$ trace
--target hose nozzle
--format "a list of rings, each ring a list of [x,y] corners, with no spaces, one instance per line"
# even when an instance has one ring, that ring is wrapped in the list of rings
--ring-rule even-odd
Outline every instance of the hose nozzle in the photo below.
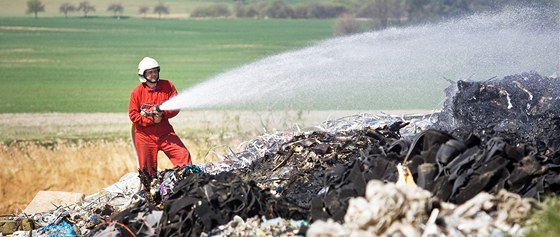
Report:
[[[156,113],[160,113],[164,111],[160,109],[160,105],[150,104],[142,104],[140,108],[141,111],[146,114],[151,116],[155,114]]]

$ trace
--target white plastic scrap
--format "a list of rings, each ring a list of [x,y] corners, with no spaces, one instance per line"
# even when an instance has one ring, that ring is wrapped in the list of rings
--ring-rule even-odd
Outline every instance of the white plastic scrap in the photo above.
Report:
[[[132,202],[132,197],[141,190],[142,186],[140,179],[137,173],[131,173],[133,172],[123,175],[120,180],[116,183],[105,188],[103,190],[109,194],[111,200],[108,203],[116,209],[120,209],[122,210],[129,206]]]
[[[226,224],[213,229],[210,233],[203,233],[202,236],[248,236],[255,237],[260,236],[264,237],[275,236],[295,236],[297,231],[307,222],[301,221],[288,220],[280,218],[276,218],[267,220],[264,217],[260,218],[257,216],[249,218],[245,221],[239,216],[234,216],[233,220]]]
[[[226,171],[230,171],[236,169],[244,168],[252,164],[256,160],[263,157],[267,154],[275,154],[280,149],[281,145],[291,140],[296,134],[291,132],[279,132],[272,134],[264,134],[242,144],[243,146],[241,152],[231,152],[223,156],[221,161],[206,164],[205,168],[208,173],[213,174]]]
[[[239,152],[232,151],[225,155],[219,155],[221,161],[206,164],[205,171],[211,174],[247,167],[256,160],[263,157],[267,154],[274,154],[280,149],[283,144],[292,140],[294,136],[313,133],[313,131],[299,131],[297,132],[278,132],[271,134],[264,134],[241,144],[238,148]],[[341,131],[359,130],[368,127],[376,128],[394,123],[398,121],[403,121],[411,123],[399,131],[404,136],[413,136],[433,124],[432,117],[433,114],[407,115],[389,115],[385,114],[379,115],[374,115],[366,113],[362,113],[327,121],[315,127],[318,130],[334,134]]]
[[[31,216],[34,222],[39,227],[43,227],[60,219],[68,215],[73,221],[77,222],[74,225],[82,235],[86,235],[90,231],[87,227],[89,217],[93,214],[96,209],[102,209],[107,205],[108,205],[117,210],[123,210],[127,208],[132,204],[134,195],[140,190],[141,186],[139,178],[136,173],[128,173],[122,177],[118,182],[105,188],[101,191],[85,197],[84,200],[65,206],[61,206],[49,213],[37,213]]]
[[[16,237],[31,237],[31,231],[16,231],[10,235],[7,236]],[[2,234],[0,231],[0,237],[2,236]]]
[[[429,218],[424,210],[426,209],[430,201],[431,193],[415,186],[407,187],[409,185],[397,185],[393,183],[383,185],[382,181],[374,180],[368,182],[366,189],[366,198],[355,198],[350,200],[349,207],[345,219],[345,227],[352,229],[361,229],[379,235],[386,233],[393,223],[400,221],[418,226],[425,222]],[[356,204],[353,200],[360,200]]]
[[[366,113],[357,114],[332,120],[326,121],[316,127],[317,129],[331,133],[335,133],[339,131],[361,130],[367,127],[376,128],[391,124],[400,121],[409,122],[410,124],[400,130],[401,134],[405,136],[417,134],[419,131],[424,130],[429,126],[433,124],[432,118],[432,114],[404,115],[390,115],[386,114],[376,115]]]
[[[525,230],[519,224],[528,219],[536,209],[538,204],[535,200],[528,198],[521,198],[519,195],[502,190],[496,196],[486,193],[480,193],[460,206],[443,202],[439,203],[440,208],[430,208],[434,201],[429,192],[411,185],[397,185],[393,183],[385,184],[377,180],[373,180],[368,183],[366,190],[366,197],[357,197],[350,200],[344,225],[331,220],[314,222],[307,231],[307,236],[331,236],[335,237],[350,236],[468,236],[523,236]],[[436,223],[436,218],[445,224],[440,225]]]

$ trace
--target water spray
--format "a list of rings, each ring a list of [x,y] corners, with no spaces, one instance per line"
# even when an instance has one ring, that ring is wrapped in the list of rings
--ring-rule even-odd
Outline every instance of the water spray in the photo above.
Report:
[[[550,9],[520,8],[509,8],[499,12],[487,12],[434,24],[388,29],[325,40],[309,47],[268,57],[215,76],[180,93],[160,106],[161,110],[218,108],[237,109],[290,109],[294,110],[309,109],[315,110],[368,109],[436,109],[444,98],[444,89],[449,85],[449,81],[466,80],[482,80],[525,72],[534,71],[546,76],[559,74],[558,57],[560,50],[558,13]]]

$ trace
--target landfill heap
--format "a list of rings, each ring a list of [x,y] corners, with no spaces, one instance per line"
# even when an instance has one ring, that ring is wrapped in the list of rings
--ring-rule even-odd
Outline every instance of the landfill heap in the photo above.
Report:
[[[504,236],[522,236],[525,230],[521,225],[539,208],[538,197],[548,194],[558,194],[560,190],[559,123],[560,114],[558,78],[542,77],[536,73],[524,73],[499,79],[478,82],[458,81],[450,86],[443,110],[435,114],[410,116],[397,116],[362,114],[325,122],[312,131],[265,134],[246,143],[243,151],[227,153],[223,161],[197,166],[180,167],[159,172],[157,177],[139,176],[146,189],[132,194],[122,192],[103,194],[110,199],[91,209],[93,197],[87,199],[87,210],[84,203],[39,217],[54,220],[33,235],[38,236],[59,231],[60,223],[70,223],[72,233],[90,236],[280,236],[284,235],[315,236]],[[416,184],[402,183],[403,175],[411,175]],[[398,170],[399,163],[408,169]],[[114,201],[125,196],[125,202]]]
[[[512,145],[524,144],[532,146],[546,154],[556,152],[560,147],[560,91],[558,77],[543,77],[537,73],[531,72],[518,75],[507,76],[499,80],[493,79],[485,81],[460,81],[451,85],[445,90],[447,99],[444,104],[444,109],[439,115],[434,127],[441,130],[449,131],[455,136],[463,138],[472,134],[481,138],[485,142],[493,137],[500,137]]]

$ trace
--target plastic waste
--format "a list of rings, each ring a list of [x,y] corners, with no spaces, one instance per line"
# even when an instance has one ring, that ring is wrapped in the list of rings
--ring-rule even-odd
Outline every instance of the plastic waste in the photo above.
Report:
[[[63,219],[63,220],[58,223],[54,222],[44,227],[39,228],[36,233],[33,234],[33,236],[42,237],[54,236],[61,237],[72,237],[77,236],[77,235],[73,227],[70,223]]]

